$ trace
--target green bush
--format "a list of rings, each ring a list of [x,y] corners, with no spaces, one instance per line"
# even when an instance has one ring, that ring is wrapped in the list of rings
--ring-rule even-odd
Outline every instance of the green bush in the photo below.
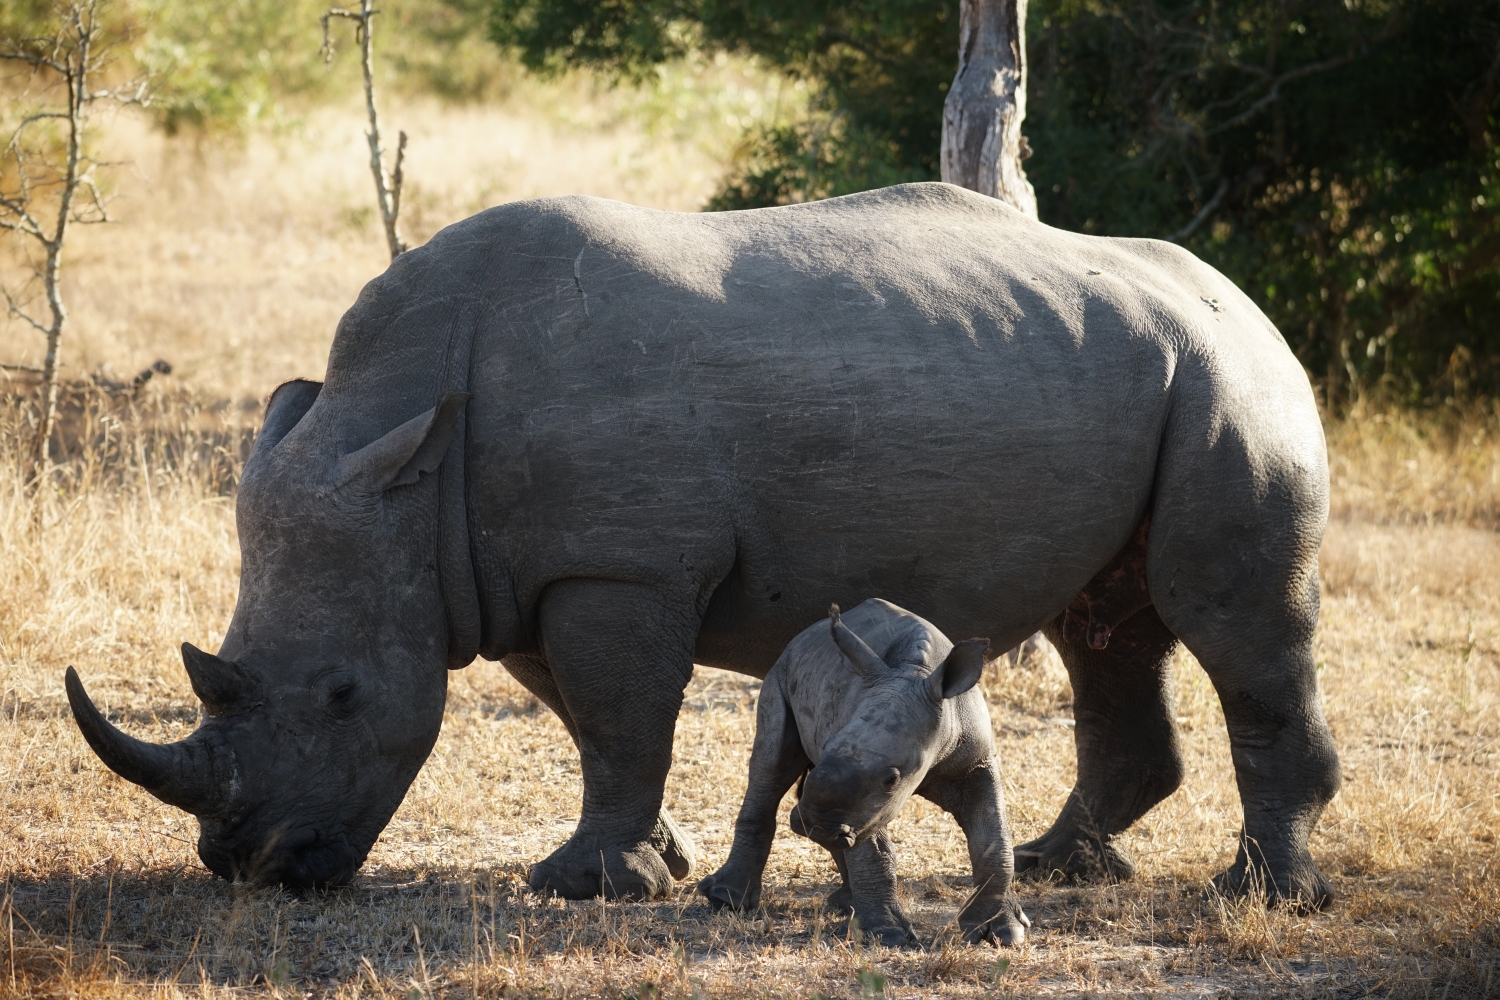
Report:
[[[320,17],[332,4],[327,0],[115,0],[107,10],[113,37],[124,40],[116,76],[151,75],[154,98],[152,112],[169,133],[183,129],[234,130],[281,115],[288,107],[358,92],[359,62],[351,23],[337,20],[332,27],[338,55],[329,67],[320,53]],[[488,9],[481,0],[402,0],[382,5],[375,26],[378,82],[395,92],[430,94],[453,100],[475,100],[503,93],[516,71],[483,36]],[[16,0],[0,5],[0,41],[14,42],[49,33],[56,16],[52,0]]]

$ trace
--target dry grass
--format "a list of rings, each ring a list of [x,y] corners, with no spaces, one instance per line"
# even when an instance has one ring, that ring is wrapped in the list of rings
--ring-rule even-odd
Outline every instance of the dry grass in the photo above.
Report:
[[[1330,914],[1302,916],[1204,896],[1205,880],[1228,861],[1239,814],[1221,715],[1205,676],[1185,654],[1177,668],[1189,780],[1128,836],[1142,872],[1129,886],[1024,888],[1033,939],[1010,954],[955,945],[947,927],[962,897],[967,860],[957,827],[927,803],[913,802],[896,827],[910,911],[930,950],[907,952],[851,947],[818,908],[835,875],[822,852],[784,833],[772,855],[765,912],[749,918],[711,914],[687,888],[655,905],[547,902],[524,893],[525,869],[568,835],[580,798],[576,757],[560,724],[496,665],[479,662],[454,677],[441,741],[354,885],[308,899],[214,881],[196,862],[194,821],[108,773],[83,743],[66,710],[60,672],[75,662],[111,715],[136,734],[165,741],[191,729],[197,712],[174,651],[184,638],[212,649],[220,640],[234,601],[238,553],[222,471],[234,448],[167,448],[175,436],[223,443],[281,378],[319,373],[334,321],[384,254],[369,219],[356,119],[327,118],[308,125],[330,151],[299,137],[255,138],[239,149],[192,149],[121,123],[116,134],[143,166],[126,185],[126,225],[91,233],[76,258],[72,291],[80,334],[68,358],[76,375],[104,365],[127,375],[162,355],[178,372],[103,410],[109,449],[88,449],[45,503],[45,532],[37,539],[13,472],[17,409],[0,413],[0,659],[0,996],[644,997],[870,995],[881,977],[890,996],[1208,995],[1480,997],[1500,992],[1500,903],[1496,859],[1500,665],[1500,541],[1496,414],[1472,414],[1447,429],[1384,413],[1331,428],[1338,512],[1323,553],[1325,606],[1317,650],[1330,719],[1344,756],[1347,782],[1317,831],[1313,847],[1342,896]],[[600,130],[543,126],[536,114],[426,111],[423,126],[443,139],[443,159],[411,167],[425,182],[425,228],[502,197],[574,188],[689,209],[712,187],[714,161],[691,139],[668,137],[651,146],[630,119]],[[754,680],[702,669],[680,719],[668,805],[699,842],[704,871],[725,859],[753,730]],[[1056,662],[993,671],[987,682],[1015,829],[1029,837],[1049,823],[1073,779],[1068,684]],[[689,163],[701,164],[702,179],[676,184]]]

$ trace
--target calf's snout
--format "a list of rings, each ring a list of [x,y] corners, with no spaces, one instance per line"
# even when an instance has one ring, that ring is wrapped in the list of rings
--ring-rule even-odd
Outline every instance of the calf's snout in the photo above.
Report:
[[[801,797],[791,814],[790,823],[793,831],[831,850],[841,850],[855,845],[868,824],[864,814],[878,812],[864,808],[864,777],[857,765],[840,757],[826,757],[823,761],[809,771],[803,785]]]

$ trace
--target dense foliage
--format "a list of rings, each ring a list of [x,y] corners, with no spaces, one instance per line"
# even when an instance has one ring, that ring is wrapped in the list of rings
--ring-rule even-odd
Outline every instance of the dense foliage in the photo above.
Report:
[[[103,9],[118,58],[113,72],[121,76],[148,75],[152,81],[153,113],[169,132],[184,128],[233,129],[275,117],[287,102],[356,92],[359,70],[349,23],[333,26],[339,57],[327,66],[320,51],[322,12],[344,0],[113,0]],[[484,96],[502,88],[511,67],[484,39],[485,0],[400,0],[383,6],[375,24],[378,64],[384,83],[450,98]],[[55,0],[0,0],[0,46],[23,48],[28,39],[50,35],[58,13]],[[0,68],[0,96],[26,86],[24,75]]]
[[[1031,0],[1028,26],[1030,171],[1045,222],[1091,233],[1159,236],[1180,241],[1239,281],[1275,320],[1335,402],[1372,389],[1414,401],[1500,391],[1500,140],[1495,113],[1500,89],[1500,3],[1495,0]],[[806,200],[902,180],[936,178],[942,102],[955,65],[958,3],[903,0],[491,0],[491,35],[535,69],[590,64],[630,76],[695,46],[742,51],[819,85],[813,113],[748,135],[738,166],[710,208],[728,208]]]

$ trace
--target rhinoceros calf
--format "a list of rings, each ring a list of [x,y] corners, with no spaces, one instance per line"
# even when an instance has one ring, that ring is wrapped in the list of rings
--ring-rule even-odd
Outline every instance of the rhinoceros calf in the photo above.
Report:
[[[1117,878],[1132,870],[1115,837],[1182,781],[1170,668],[1179,638],[1194,652],[1221,696],[1244,813],[1238,856],[1219,885],[1324,903],[1331,890],[1307,849],[1308,834],[1339,783],[1338,761],[1320,706],[1312,649],[1328,482],[1322,427],[1306,375],[1271,323],[1233,284],[1180,248],[1157,241],[1093,238],[1049,228],[983,196],[944,184],[913,184],[800,206],[727,213],[664,213],[586,197],[502,205],[446,229],[371,282],[339,324],[324,383],[292,382],[274,393],[235,500],[242,566],[236,609],[217,654],[185,648],[185,663],[206,717],[182,744],[144,745],[109,725],[71,674],[68,698],[88,742],[115,771],[200,818],[199,854],[212,871],[303,886],[345,882],[363,861],[434,745],[443,715],[447,669],[496,658],[558,714],[579,749],[584,790],[576,832],[530,872],[532,885],[567,895],[659,896],[690,871],[692,848],[662,807],[677,714],[695,662],[764,676],[786,644],[836,602],[850,607],[877,593],[903,606],[940,609],[933,622],[949,635],[985,635],[1004,650],[1045,626],[1073,680],[1079,778],[1051,831],[1016,850],[1018,868]]]
[[[791,816],[792,828],[830,850],[844,884],[829,900],[836,908],[851,907],[861,926],[890,947],[915,942],[911,925],[898,904],[894,849],[886,828],[912,793],[923,795],[954,815],[966,835],[976,890],[959,917],[967,941],[1023,942],[1028,921],[1012,891],[1013,858],[988,710],[976,685],[983,670],[986,638],[954,644],[930,623],[886,601],[871,598],[841,617],[835,604],[826,625],[820,621],[797,636],[767,674],[760,694],[748,785],[727,863],[697,887],[716,907],[753,908],[759,904],[762,877],[774,834],[778,804],[792,784],[805,775],[801,796]]]

